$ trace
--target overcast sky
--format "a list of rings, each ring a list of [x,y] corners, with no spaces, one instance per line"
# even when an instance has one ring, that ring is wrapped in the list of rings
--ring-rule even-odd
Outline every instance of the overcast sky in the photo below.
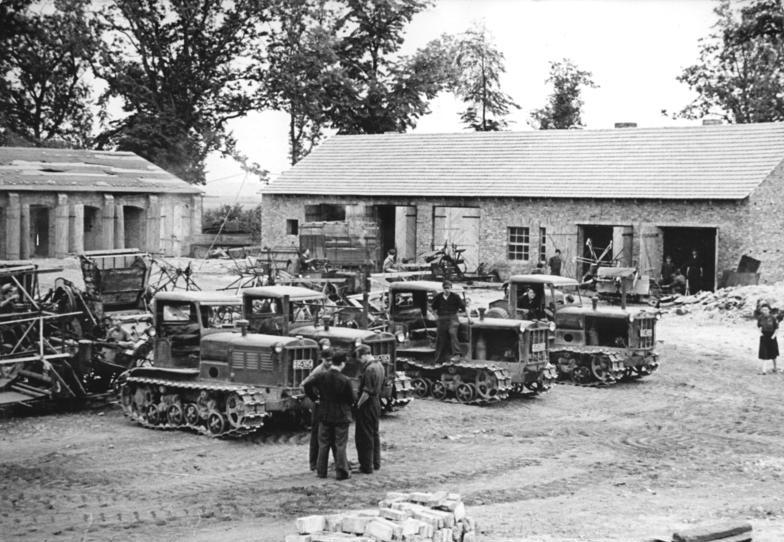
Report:
[[[411,52],[442,33],[460,33],[478,22],[484,25],[505,57],[506,72],[501,86],[522,108],[509,116],[511,130],[529,130],[528,120],[531,111],[544,105],[550,90],[546,85],[550,61],[569,58],[582,69],[590,71],[598,88],[587,90],[584,95],[583,121],[587,129],[612,128],[615,122],[635,122],[641,127],[665,126],[691,123],[683,120],[675,121],[661,114],[661,110],[678,111],[693,98],[689,88],[675,80],[685,67],[697,61],[699,39],[708,35],[715,20],[715,0],[438,0],[434,7],[417,15],[408,28],[405,50]],[[239,149],[272,173],[273,177],[287,168],[287,119],[285,114],[264,112],[235,121],[231,126],[239,143]],[[206,193],[230,196],[241,193],[243,197],[255,194],[262,187],[256,178],[246,179],[234,162],[216,157],[209,159]],[[421,118],[415,131],[432,133],[462,131],[457,114],[464,107],[445,94],[431,103],[431,114]]]

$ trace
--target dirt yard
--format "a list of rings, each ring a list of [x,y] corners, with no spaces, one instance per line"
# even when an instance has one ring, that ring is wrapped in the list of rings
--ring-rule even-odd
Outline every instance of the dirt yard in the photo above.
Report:
[[[421,400],[382,421],[383,468],[373,475],[354,474],[350,481],[319,480],[308,469],[306,433],[288,428],[271,429],[241,441],[216,440],[183,432],[154,431],[131,425],[117,406],[81,412],[0,419],[0,540],[101,541],[107,540],[282,541],[300,515],[374,506],[387,490],[460,491],[471,516],[479,521],[483,541],[640,541],[654,537],[669,540],[674,530],[700,523],[729,519],[752,522],[755,542],[784,541],[784,434],[783,375],[757,375],[754,322],[723,323],[703,317],[665,316],[659,326],[660,371],[643,380],[606,389],[559,386],[535,399],[516,399],[488,408]],[[348,459],[357,461],[352,444]]]

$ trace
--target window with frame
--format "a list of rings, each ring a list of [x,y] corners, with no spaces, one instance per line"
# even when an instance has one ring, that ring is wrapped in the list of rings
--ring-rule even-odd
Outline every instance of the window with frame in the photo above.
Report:
[[[546,261],[546,246],[547,236],[545,227],[539,227],[539,240],[540,238],[539,247],[539,261]]]
[[[530,232],[528,227],[508,227],[508,260],[529,261],[530,243]]]
[[[286,234],[291,235],[298,235],[298,219],[286,219]]]

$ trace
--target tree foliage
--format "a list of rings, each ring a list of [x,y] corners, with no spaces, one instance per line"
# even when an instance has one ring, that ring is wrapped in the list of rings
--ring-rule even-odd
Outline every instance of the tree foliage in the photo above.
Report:
[[[454,60],[452,90],[468,106],[460,115],[461,121],[467,126],[477,131],[496,131],[506,128],[507,124],[503,117],[509,114],[511,108],[520,109],[510,96],[500,90],[500,77],[505,71],[503,53],[498,50],[484,27],[476,26],[455,39],[452,46]],[[448,35],[444,41],[450,42]]]
[[[678,78],[697,93],[697,98],[678,114],[685,118],[699,118],[709,115],[719,115],[728,122],[747,123],[784,120],[784,8],[779,0],[758,0],[742,3],[740,10],[734,10],[728,0],[723,0],[715,11],[718,17],[713,33],[706,39],[701,40],[699,62],[686,68]]]
[[[202,232],[207,233],[216,234],[220,232],[228,234],[249,233],[254,241],[260,241],[261,223],[261,206],[260,204],[253,208],[247,210],[240,204],[225,204],[220,207],[203,211],[202,219]]]
[[[4,30],[0,45],[0,121],[8,140],[11,133],[16,135],[9,143],[18,144],[22,139],[39,146],[86,146],[91,135],[93,118],[91,107],[90,63],[97,47],[99,35],[96,25],[88,15],[89,0],[56,0],[49,10],[36,13],[24,9],[29,2],[11,1],[0,5],[0,23]]]
[[[428,112],[428,101],[444,88],[444,75],[442,71],[442,59],[433,48],[426,47],[409,56],[398,55],[403,42],[405,27],[417,13],[426,8],[431,2],[419,0],[345,0],[347,9],[340,15],[336,31],[340,38],[337,44],[337,53],[343,81],[341,95],[333,100],[328,110],[329,123],[342,134],[401,132],[416,125],[417,118]]]
[[[287,112],[289,116],[289,128],[288,133],[290,162],[294,164],[307,154],[322,139],[325,126],[329,123],[327,115],[331,102],[338,99],[342,92],[344,85],[336,50],[337,40],[334,31],[337,20],[336,7],[325,0],[278,0],[273,5],[270,15],[272,21],[264,49],[257,57],[257,77],[261,84],[259,99],[261,106]]]
[[[109,84],[103,100],[121,98],[126,117],[114,121],[98,140],[102,145],[115,145],[121,150],[132,151],[191,183],[204,183],[204,161],[208,153],[218,150],[226,154],[236,153],[235,143],[227,127],[227,121],[243,115],[252,108],[252,89],[249,58],[260,32],[260,24],[265,16],[266,2],[257,0],[237,0],[230,2],[219,0],[115,0],[100,12],[107,39],[101,55],[99,74]]]
[[[550,62],[550,74],[547,80],[553,86],[553,90],[545,106],[532,112],[531,119],[538,129],[561,129],[578,128],[583,126],[581,116],[583,101],[581,96],[583,88],[596,88],[597,85],[593,82],[591,72],[582,70],[569,59],[564,59],[560,61]]]

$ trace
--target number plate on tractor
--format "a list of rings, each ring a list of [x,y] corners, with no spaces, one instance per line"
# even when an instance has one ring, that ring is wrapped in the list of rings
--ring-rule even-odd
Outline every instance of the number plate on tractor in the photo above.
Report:
[[[293,365],[293,369],[298,370],[308,369],[309,370],[313,368],[313,359],[296,359],[292,361]]]
[[[546,344],[544,343],[533,343],[532,346],[531,351],[534,352],[541,352],[546,350]]]
[[[376,356],[375,356],[378,361],[384,363],[389,363],[391,360],[391,356],[388,354],[380,354]]]
[[[651,329],[641,329],[640,332],[640,336],[643,337],[652,337],[653,333],[653,330]]]

